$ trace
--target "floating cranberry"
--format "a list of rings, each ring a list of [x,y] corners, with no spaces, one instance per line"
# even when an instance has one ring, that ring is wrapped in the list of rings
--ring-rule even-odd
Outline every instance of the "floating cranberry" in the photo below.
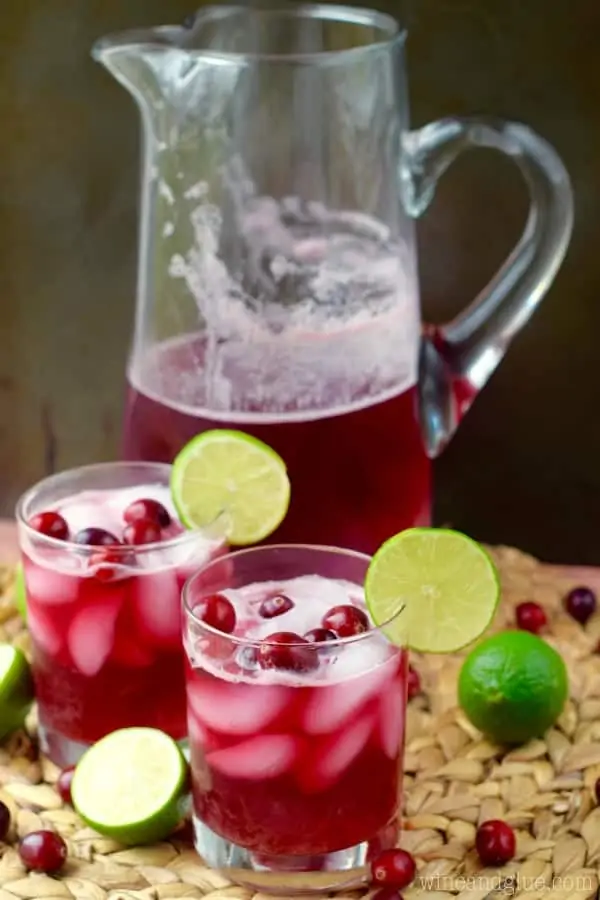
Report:
[[[89,566],[96,569],[94,576],[97,580],[104,582],[109,582],[113,580],[117,577],[119,566],[132,565],[134,560],[132,553],[125,553],[118,548],[103,547],[91,554],[89,560]]]
[[[10,811],[4,802],[0,801],[0,841],[5,841],[10,827],[11,820]]]
[[[150,519],[138,519],[125,527],[123,534],[123,542],[129,545],[141,545],[159,542],[161,538],[161,530],[159,525],[154,521]]]
[[[547,617],[542,607],[538,604],[532,601],[528,601],[519,604],[516,608],[516,620],[518,628],[537,634],[541,632],[547,624]]]
[[[407,680],[407,690],[408,700],[410,700],[421,693],[421,683],[419,673],[411,666],[409,666]]]
[[[319,662],[317,652],[310,648],[309,642],[293,632],[277,632],[266,637],[258,650],[258,662],[263,669],[280,669],[299,672],[306,672],[315,669]]]
[[[159,502],[153,499],[145,499],[147,498],[134,501],[126,508],[123,514],[123,518],[126,524],[132,524],[140,520],[149,520],[155,522],[161,528],[167,528],[171,523],[171,518],[169,513],[165,507]]]
[[[57,833],[47,830],[42,830],[28,833],[21,841],[19,845],[19,854],[24,865],[29,869],[51,874],[58,871],[63,865],[67,857],[67,847],[63,839]]]
[[[371,879],[373,883],[400,889],[410,884],[414,879],[416,872],[416,864],[411,854],[404,850],[397,848],[382,851],[371,863]]]
[[[594,592],[589,587],[581,586],[570,591],[565,598],[565,607],[567,611],[575,620],[584,625],[595,611],[596,607],[596,597]]]
[[[269,619],[283,614],[294,607],[294,603],[290,598],[283,594],[278,594],[273,596],[265,598],[260,605],[258,612],[261,617]]]
[[[59,513],[51,511],[47,511],[32,516],[28,523],[31,528],[40,533],[59,540],[68,540],[69,536],[69,529],[66,521]]]
[[[232,634],[236,625],[236,615],[235,610],[231,602],[224,595],[216,594],[206,598],[194,607],[194,613],[204,622],[211,627],[226,634]]]
[[[120,541],[112,534],[105,529],[94,527],[90,527],[81,530],[75,535],[74,540],[77,544],[93,546],[112,546],[119,545]]]
[[[516,841],[513,829],[505,822],[501,820],[489,820],[482,823],[477,829],[475,843],[479,857],[484,866],[502,866],[514,857],[516,849]]]
[[[594,786],[594,792],[597,803],[600,804],[600,778],[598,778],[595,783]]]
[[[318,643],[329,642],[338,640],[337,635],[332,630],[324,628],[315,628],[303,634],[304,639],[310,643]]]
[[[56,789],[64,803],[72,805],[71,786],[75,769],[75,766],[71,766],[62,770],[62,771],[56,783]]]
[[[369,621],[366,613],[357,607],[350,605],[342,605],[331,608],[323,618],[321,623],[324,628],[332,630],[340,638],[359,634],[369,630]]]

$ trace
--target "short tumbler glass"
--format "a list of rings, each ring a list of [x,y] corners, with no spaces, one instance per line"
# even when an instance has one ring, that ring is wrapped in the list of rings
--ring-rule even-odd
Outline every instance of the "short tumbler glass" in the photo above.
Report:
[[[311,598],[332,587],[327,582],[343,582],[360,597],[370,557],[351,551],[321,546],[275,545],[238,551],[206,564],[184,587],[184,642],[187,660],[188,729],[191,758],[195,843],[198,851],[208,864],[226,871],[231,879],[262,890],[329,890],[364,878],[363,866],[373,854],[396,843],[398,832],[398,811],[406,709],[407,651],[391,644],[377,627],[351,637],[300,646],[300,653],[316,655],[303,672],[261,667],[256,662],[266,643],[218,632],[201,620],[201,608],[210,595],[252,587],[252,604],[273,593],[291,591],[290,580],[312,575],[312,591],[302,605],[309,623]],[[280,631],[274,618],[269,633]]]
[[[78,516],[89,515],[91,520],[107,500],[126,490],[128,497],[140,499],[148,486],[168,497],[171,466],[163,464],[114,462],[81,467],[54,475],[35,485],[21,497],[16,511],[27,598],[27,619],[33,647],[33,673],[37,698],[41,747],[60,766],[74,764],[88,746],[116,728],[145,725],[161,729],[179,741],[186,738],[184,665],[181,638],[181,592],[185,580],[207,560],[227,550],[219,528],[188,532],[174,527],[175,535],[162,541],[142,545],[92,546],[52,538],[33,529],[29,523],[33,515],[73,502]]]

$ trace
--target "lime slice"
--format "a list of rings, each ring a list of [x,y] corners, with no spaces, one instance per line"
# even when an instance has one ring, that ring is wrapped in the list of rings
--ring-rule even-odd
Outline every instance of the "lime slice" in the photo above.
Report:
[[[0,739],[22,726],[26,716],[30,709],[34,698],[34,690],[30,667],[25,655],[20,649],[9,644],[0,644]]]
[[[248,545],[263,540],[275,530],[285,517],[290,501],[290,484],[285,465],[281,457],[266,444],[242,432],[224,429],[207,431],[195,437],[180,451],[173,464],[171,480],[172,499],[182,523],[188,528],[210,527],[220,516],[224,518],[228,541],[234,545]]]
[[[422,652],[449,653],[465,647],[482,634],[493,619],[500,595],[500,586],[497,571],[490,557],[478,543],[461,533],[447,529],[415,528],[397,534],[381,546],[370,563],[365,581],[365,598],[371,617],[393,643]]]
[[[76,767],[71,788],[74,807],[84,821],[98,832],[130,845],[159,841],[170,835],[182,818],[186,764],[181,751],[173,739],[159,730],[141,727],[131,727],[115,731],[102,738],[84,753]]]
[[[26,591],[24,573],[23,567],[21,563],[18,563],[15,569],[15,578],[13,588],[13,598],[15,606],[24,621],[27,621],[27,610]]]

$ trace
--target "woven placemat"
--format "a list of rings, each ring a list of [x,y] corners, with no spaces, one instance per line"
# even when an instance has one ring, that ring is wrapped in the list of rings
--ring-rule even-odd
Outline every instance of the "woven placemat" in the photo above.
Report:
[[[471,900],[527,895],[528,899],[586,900],[597,896],[600,855],[600,811],[595,802],[594,785],[600,773],[600,615],[593,617],[584,629],[562,611],[562,597],[573,584],[568,577],[511,548],[493,549],[503,580],[503,604],[494,626],[496,630],[512,623],[515,603],[534,598],[546,608],[550,621],[547,639],[561,652],[569,668],[571,697],[557,725],[545,737],[506,753],[480,736],[455,706],[456,679],[461,657],[415,657],[412,662],[420,675],[424,692],[409,703],[404,786],[404,828],[401,844],[417,858],[419,870],[414,884],[403,892],[404,900],[464,898]],[[86,828],[72,809],[64,806],[53,787],[59,770],[36,753],[35,713],[24,731],[13,735],[0,750],[0,799],[11,809],[13,822],[7,844],[0,844],[0,900],[37,897],[46,900],[164,900],[171,898],[267,900],[266,896],[231,884],[224,876],[206,867],[192,849],[186,832],[158,845],[126,849]],[[70,856],[60,878],[26,873],[15,849],[16,838],[40,828],[53,828],[66,838]],[[517,834],[517,858],[499,870],[482,869],[473,848],[477,823],[499,817],[511,823]],[[12,603],[12,569],[0,567],[0,641],[10,640],[29,652],[29,638]],[[363,891],[336,895],[342,898],[361,898]]]

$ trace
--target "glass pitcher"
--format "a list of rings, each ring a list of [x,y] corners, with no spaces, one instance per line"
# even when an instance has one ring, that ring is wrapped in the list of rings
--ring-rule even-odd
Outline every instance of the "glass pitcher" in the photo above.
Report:
[[[567,172],[553,148],[524,125],[490,118],[447,118],[410,131],[404,61],[405,31],[392,17],[373,11],[333,5],[301,5],[278,9],[225,6],[203,8],[184,25],[133,31],[101,39],[93,54],[137,100],[144,128],[137,311],[129,361],[124,453],[127,459],[169,461],[192,435],[215,426],[241,429],[266,441],[284,457],[293,484],[289,516],[273,537],[275,541],[325,543],[371,552],[395,531],[430,521],[430,463],[446,445],[477,391],[486,383],[516,332],[526,323],[551,284],[565,254],[572,228],[572,195]],[[441,328],[421,326],[414,221],[428,206],[439,177],[462,150],[475,146],[497,149],[515,160],[530,190],[531,208],[523,236],[499,273],[464,312]]]

